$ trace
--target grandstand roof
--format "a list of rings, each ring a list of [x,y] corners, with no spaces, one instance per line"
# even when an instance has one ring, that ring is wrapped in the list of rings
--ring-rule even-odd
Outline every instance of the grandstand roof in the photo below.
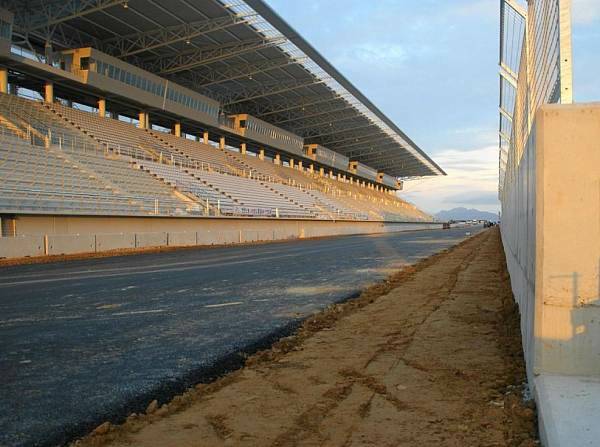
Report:
[[[4,6],[15,13],[15,32],[22,34],[31,43],[41,45],[50,41],[55,50],[91,46],[219,100],[228,113],[248,113],[304,137],[307,143],[318,143],[389,174],[400,177],[445,175],[444,171],[389,119],[262,0],[172,0],[165,2],[154,0],[0,0]]]

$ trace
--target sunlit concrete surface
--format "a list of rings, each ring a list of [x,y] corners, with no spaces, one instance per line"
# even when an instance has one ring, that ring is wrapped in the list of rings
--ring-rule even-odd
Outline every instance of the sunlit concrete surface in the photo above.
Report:
[[[597,446],[600,439],[600,425],[596,417],[600,412],[600,379],[587,377],[547,375],[541,375],[535,379],[540,423],[540,436],[545,446],[550,447],[568,446],[587,447]]]

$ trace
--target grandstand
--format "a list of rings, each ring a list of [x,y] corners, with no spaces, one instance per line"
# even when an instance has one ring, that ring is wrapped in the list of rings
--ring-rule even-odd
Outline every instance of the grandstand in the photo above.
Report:
[[[0,1],[2,28],[0,39],[0,216],[4,237],[27,233],[17,223],[33,216],[78,216],[182,218],[287,219],[313,221],[385,222],[432,222],[432,218],[397,196],[405,178],[445,174],[423,151],[263,2],[176,1],[163,5],[150,0],[123,0],[94,3],[67,1],[48,8],[36,0],[18,1]],[[38,232],[47,233],[51,230],[41,227]]]

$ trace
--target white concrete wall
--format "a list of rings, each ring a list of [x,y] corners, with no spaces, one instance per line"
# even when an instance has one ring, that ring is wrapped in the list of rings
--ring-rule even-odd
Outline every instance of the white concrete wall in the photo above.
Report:
[[[21,231],[28,228],[35,234],[24,235],[14,238],[0,238],[0,258],[16,258],[21,257],[81,253],[126,249],[172,246],[200,246],[236,244],[355,234],[369,234],[442,228],[442,224],[407,224],[372,222],[351,222],[272,220],[194,219],[155,219],[148,223],[147,219],[117,218],[108,218],[24,216],[20,218]],[[153,231],[106,233],[94,233],[93,231],[109,227],[117,229],[166,229],[170,227],[177,231]],[[62,230],[78,231],[75,233],[55,233]],[[48,233],[40,235],[45,229]],[[45,239],[49,242],[45,248]]]
[[[42,256],[46,254],[44,236],[39,236],[23,235],[25,236],[9,237],[0,237],[0,257],[8,258],[12,258],[36,256]]]
[[[535,384],[534,378],[540,374],[555,374],[600,377],[600,104],[582,105],[545,106],[537,113],[535,125],[517,172],[505,184],[502,205],[503,211],[501,229],[513,291],[521,312],[523,340],[530,384]]]
[[[56,255],[92,252],[96,251],[95,239],[95,235],[75,234],[69,234],[67,235],[51,235],[47,236],[47,250],[49,255]]]

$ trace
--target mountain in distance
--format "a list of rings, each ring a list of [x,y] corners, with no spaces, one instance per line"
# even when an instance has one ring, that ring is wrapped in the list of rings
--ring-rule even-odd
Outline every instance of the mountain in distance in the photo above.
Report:
[[[463,207],[459,207],[449,210],[445,210],[438,212],[435,216],[438,220],[443,221],[448,221],[453,220],[457,221],[468,220],[485,220],[497,222],[498,220],[498,214],[494,213],[487,212],[475,209],[468,209]]]

